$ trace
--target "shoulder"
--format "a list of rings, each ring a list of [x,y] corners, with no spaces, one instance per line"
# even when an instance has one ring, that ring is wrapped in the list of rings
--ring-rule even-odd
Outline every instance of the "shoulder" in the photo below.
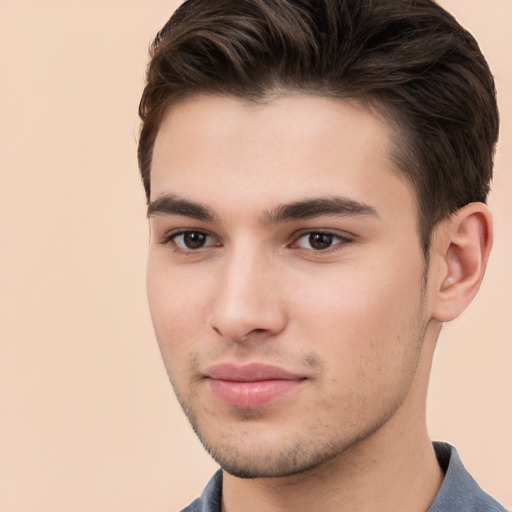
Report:
[[[464,467],[457,451],[454,447],[446,443],[433,443],[439,463],[445,472],[445,478],[437,496],[428,511],[429,512],[507,512],[506,509],[488,494],[483,491]]]
[[[222,471],[218,470],[213,476],[208,483],[200,497],[195,500],[188,506],[180,512],[221,512],[221,502],[222,480]]]

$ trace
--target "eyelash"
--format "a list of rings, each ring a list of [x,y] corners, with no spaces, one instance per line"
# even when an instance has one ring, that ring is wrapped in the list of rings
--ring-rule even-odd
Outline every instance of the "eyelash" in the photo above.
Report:
[[[294,238],[294,241],[287,247],[296,247],[314,254],[324,254],[341,249],[338,247],[354,241],[350,238],[330,231],[316,230],[312,230],[304,232]],[[181,246],[175,241],[179,237],[183,237],[187,235],[199,235],[208,238],[215,239],[215,237],[206,232],[199,230],[194,230],[190,229],[176,232],[164,237],[161,244],[170,246],[174,252],[185,255],[197,254],[201,250],[220,246],[220,243],[215,243],[194,248],[188,248],[185,246]],[[319,235],[326,236],[331,238],[331,245],[323,249],[318,249],[303,247],[297,244],[302,238],[309,237],[311,243],[311,236],[317,236]]]
[[[310,251],[316,254],[324,254],[330,252],[341,249],[338,246],[344,245],[353,241],[349,237],[345,236],[335,233],[328,231],[319,230],[315,231],[310,231],[302,233],[293,243],[292,246],[298,246],[298,242],[302,239],[308,237],[310,245],[312,241],[311,237],[320,235],[322,236],[326,236],[331,238],[331,244],[326,248],[322,249],[318,249],[299,247],[305,250]]]
[[[173,251],[177,253],[186,255],[193,254],[197,254],[200,250],[205,249],[210,247],[219,246],[219,244],[213,244],[196,248],[181,247],[177,244],[176,239],[181,236],[192,235],[201,235],[208,238],[215,239],[215,237],[203,231],[199,230],[194,230],[190,229],[188,230],[178,231],[167,236],[162,240],[162,244],[170,246]]]

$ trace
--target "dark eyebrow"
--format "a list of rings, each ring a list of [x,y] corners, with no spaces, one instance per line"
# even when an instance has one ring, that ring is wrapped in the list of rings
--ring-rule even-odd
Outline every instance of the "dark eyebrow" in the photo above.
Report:
[[[279,223],[293,220],[313,218],[330,215],[341,216],[353,216],[368,215],[378,217],[378,213],[372,206],[353,200],[341,197],[325,197],[321,198],[316,198],[299,201],[288,204],[281,205],[274,209],[265,213],[265,218],[268,223]]]
[[[147,211],[147,215],[148,217],[159,214],[183,216],[193,218],[201,221],[214,222],[216,217],[212,210],[204,205],[180,198],[172,194],[168,194],[160,197],[149,203]]]

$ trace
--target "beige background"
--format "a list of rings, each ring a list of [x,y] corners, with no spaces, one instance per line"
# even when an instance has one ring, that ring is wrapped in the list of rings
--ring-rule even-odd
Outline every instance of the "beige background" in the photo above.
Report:
[[[0,0],[0,242],[1,246],[0,291],[0,512],[112,512],[175,511],[195,498],[215,468],[196,441],[176,403],[160,360],[147,311],[144,279],[147,232],[144,198],[136,167],[137,105],[143,82],[147,44],[179,2],[120,0]],[[429,402],[431,436],[456,443],[468,468],[486,489],[512,508],[511,308],[512,302],[512,64],[510,60],[512,7],[511,0],[443,0],[444,4],[476,35],[494,70],[500,94],[502,128],[491,207],[495,214],[496,242],[486,281],[477,300],[460,320],[445,329],[437,354]]]

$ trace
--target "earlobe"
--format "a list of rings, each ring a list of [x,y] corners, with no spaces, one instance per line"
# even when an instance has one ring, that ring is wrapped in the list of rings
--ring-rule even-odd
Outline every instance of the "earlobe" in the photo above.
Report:
[[[438,228],[432,248],[433,252],[432,256],[437,259],[435,266],[436,274],[433,283],[432,317],[440,322],[446,322],[454,319],[464,311],[477,293],[484,275],[492,244],[492,218],[488,207],[482,203],[470,203],[456,212],[448,219],[442,222]]]

